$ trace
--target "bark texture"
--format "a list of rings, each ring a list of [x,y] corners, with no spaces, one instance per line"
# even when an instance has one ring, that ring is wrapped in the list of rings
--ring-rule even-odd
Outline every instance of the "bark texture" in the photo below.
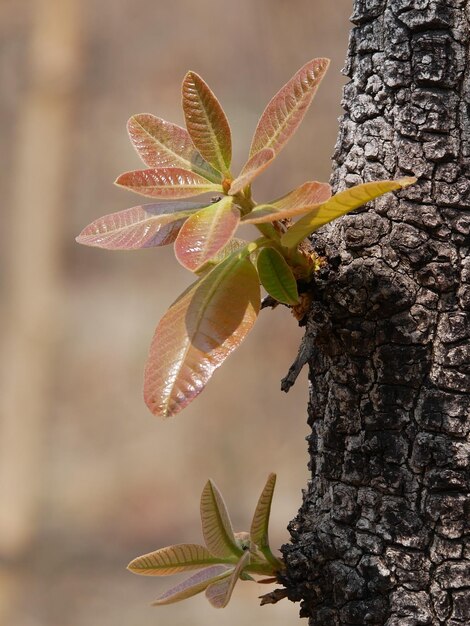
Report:
[[[301,614],[316,626],[367,624],[393,626],[470,625],[470,538],[469,534],[470,328],[470,81],[469,36],[470,4],[467,0],[355,0],[347,68],[350,81],[344,92],[344,114],[334,158],[336,189],[368,180],[415,174],[420,183],[396,195],[380,199],[366,212],[349,215],[315,239],[316,250],[325,251],[332,269],[317,283],[315,304],[307,322],[307,337],[313,350],[309,361],[311,386],[309,451],[312,479],[297,518],[289,525],[293,542],[282,549],[288,567],[284,582],[291,600],[301,600]]]

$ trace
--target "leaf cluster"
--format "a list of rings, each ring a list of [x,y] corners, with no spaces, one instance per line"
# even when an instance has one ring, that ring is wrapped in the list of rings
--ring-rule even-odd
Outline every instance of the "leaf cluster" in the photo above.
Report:
[[[152,576],[165,576],[193,570],[201,570],[168,590],[155,601],[154,605],[170,604],[193,596],[203,591],[211,604],[217,608],[224,608],[230,600],[234,587],[238,580],[255,580],[253,576],[269,577],[257,582],[275,582],[277,572],[283,569],[283,562],[272,554],[269,544],[268,529],[272,498],[276,480],[276,474],[270,474],[259,498],[252,521],[250,531],[234,533],[228,512],[222,496],[214,483],[210,480],[206,483],[201,496],[200,511],[205,546],[196,544],[179,544],[166,547],[134,559],[128,566],[129,570],[137,574]]]
[[[237,177],[231,174],[232,144],[230,126],[221,105],[209,87],[197,73],[188,72],[182,84],[182,101],[187,130],[149,114],[134,115],[128,122],[129,138],[147,168],[123,173],[115,182],[120,186],[159,202],[141,205],[97,219],[83,230],[76,240],[80,243],[112,250],[127,250],[174,244],[176,260],[196,275],[196,280],[171,306],[156,329],[145,372],[144,397],[152,413],[164,417],[176,414],[202,391],[214,371],[243,340],[253,326],[260,308],[260,283],[275,301],[295,308],[300,302],[298,281],[308,285],[318,267],[318,257],[302,242],[320,227],[386,192],[403,188],[415,181],[411,178],[365,183],[332,195],[329,183],[309,181],[281,197],[257,204],[252,195],[251,184],[273,161],[298,128],[328,67],[328,59],[317,58],[305,64],[273,97],[262,114],[254,133],[247,160]],[[253,224],[259,233],[252,242],[235,237],[239,225]],[[202,194],[212,194],[199,202],[187,199]]]

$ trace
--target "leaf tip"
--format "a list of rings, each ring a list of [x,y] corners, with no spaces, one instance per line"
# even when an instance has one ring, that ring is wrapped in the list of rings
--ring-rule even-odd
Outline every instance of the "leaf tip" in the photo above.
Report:
[[[313,59],[308,63],[307,64],[307,65],[311,65],[313,66],[320,71],[322,75],[324,75],[328,69],[331,63],[331,59],[326,57],[319,57]]]
[[[137,114],[132,114],[128,119],[126,123],[126,127],[129,133],[130,128],[133,124],[135,121],[137,117]]]
[[[418,180],[418,178],[413,176],[409,176],[411,177],[403,177],[397,180],[397,182],[402,186],[400,187],[405,188],[416,183]]]
[[[146,405],[152,414],[154,416],[162,419],[166,419],[175,415],[179,411],[174,409],[173,410],[166,406],[163,407],[154,400],[153,397],[147,397],[144,393],[144,400]]]
[[[122,182],[122,180],[124,176],[124,174],[120,174],[113,182],[113,184],[119,187],[125,187],[125,186]]]
[[[196,80],[202,78],[195,71],[189,70],[188,70],[185,75],[183,79],[183,87],[187,82]]]
[[[155,392],[153,385],[153,380],[151,374],[152,363],[153,363],[152,359],[149,356],[144,373],[143,398],[145,403],[151,414],[156,417],[163,419],[171,417],[181,410],[177,405],[172,405],[167,401],[162,401]]]
[[[213,491],[218,491],[218,489],[213,479],[209,478],[205,484],[204,489],[210,489]]]

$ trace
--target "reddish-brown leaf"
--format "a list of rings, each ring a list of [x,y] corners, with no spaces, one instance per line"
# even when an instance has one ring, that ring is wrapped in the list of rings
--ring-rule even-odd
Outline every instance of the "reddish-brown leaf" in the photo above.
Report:
[[[281,89],[271,100],[264,111],[257,125],[250,150],[250,157],[264,148],[272,148],[277,154],[297,129],[303,118],[329,65],[329,60],[324,58],[317,58],[305,64]]]
[[[216,254],[229,242],[237,228],[240,220],[240,212],[233,204],[233,198],[225,197],[218,202],[208,206],[193,214],[185,223],[181,229],[175,242],[175,254],[177,259],[183,266],[192,271],[196,271]]]
[[[294,210],[298,209],[299,211],[306,210],[310,207],[320,204],[328,200],[331,196],[331,186],[327,183],[322,183],[315,181],[308,181],[277,200],[270,203],[279,210],[283,211]]]
[[[202,391],[216,368],[220,366],[234,349],[238,347],[251,329],[256,319],[260,305],[260,292],[258,276],[253,264],[241,254],[235,253],[190,287],[170,308],[159,323],[151,345],[145,373],[144,394],[145,400],[152,413],[164,418],[178,413]]]
[[[182,87],[183,107],[187,128],[194,144],[203,157],[207,161],[217,170],[229,177],[232,150],[231,143],[231,134],[229,124],[225,114],[219,102],[209,87],[199,75],[190,71],[185,76]]]
[[[213,269],[215,265],[216,265],[225,260],[229,255],[233,253],[237,250],[241,250],[243,248],[247,245],[247,241],[235,237],[233,238],[211,258],[208,262],[195,272],[200,276],[204,275]]]
[[[243,223],[262,223],[296,217],[311,211],[316,207],[325,202],[331,197],[331,186],[327,183],[321,183],[314,181],[305,183],[279,199],[268,204],[258,206],[243,218]]]
[[[207,204],[187,201],[177,201],[143,205],[134,207],[98,218],[85,228],[75,240],[80,244],[112,250],[128,250],[167,245],[173,242],[185,220],[199,209],[203,208]]]
[[[116,179],[115,184],[145,196],[157,198],[183,198],[210,192],[219,193],[223,191],[221,185],[216,184],[211,182],[197,174],[188,170],[172,167],[130,171],[122,174]]]
[[[231,184],[229,192],[232,195],[236,194],[249,184],[261,173],[268,167],[275,157],[275,153],[271,148],[266,148],[255,154],[250,158],[244,166],[240,174]]]
[[[127,126],[129,135],[132,143],[143,162],[150,168],[175,167],[195,172],[215,183],[221,183],[221,174],[212,168],[202,157],[195,147],[187,130],[150,114],[140,114],[130,117]]]

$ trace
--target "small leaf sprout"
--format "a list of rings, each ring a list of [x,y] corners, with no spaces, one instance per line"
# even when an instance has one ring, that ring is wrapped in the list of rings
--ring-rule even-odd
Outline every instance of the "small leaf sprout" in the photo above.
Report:
[[[199,570],[187,579],[164,592],[153,604],[162,605],[174,603],[191,597],[204,591],[210,603],[217,608],[224,608],[230,600],[234,587],[238,580],[256,581],[252,576],[263,576],[258,582],[275,582],[277,573],[284,568],[283,560],[273,555],[269,544],[268,529],[272,498],[277,476],[271,472],[260,496],[253,516],[250,531],[234,533],[228,512],[222,496],[214,483],[210,480],[206,483],[201,496],[200,512],[205,546],[196,544],[179,544],[160,549],[136,558],[127,567],[133,573],[150,576],[165,576],[193,570]]]

